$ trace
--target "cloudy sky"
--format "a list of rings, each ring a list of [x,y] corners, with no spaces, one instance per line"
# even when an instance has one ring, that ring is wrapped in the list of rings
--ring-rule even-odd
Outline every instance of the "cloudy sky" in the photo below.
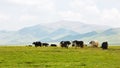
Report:
[[[115,27],[120,27],[120,0],[0,0],[0,30],[15,30],[28,26],[30,26],[43,23],[55,22],[61,20],[79,21],[82,22],[90,24],[107,25]]]

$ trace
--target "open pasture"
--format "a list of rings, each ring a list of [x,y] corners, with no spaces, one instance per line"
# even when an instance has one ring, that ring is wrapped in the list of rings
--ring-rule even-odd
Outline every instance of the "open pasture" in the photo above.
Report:
[[[54,47],[33,47],[17,46],[1,46],[0,49],[0,68],[120,68],[120,46],[112,46],[107,50],[103,50],[100,48],[93,48],[89,47],[81,48],[71,48],[73,47],[66,49],[68,48]]]

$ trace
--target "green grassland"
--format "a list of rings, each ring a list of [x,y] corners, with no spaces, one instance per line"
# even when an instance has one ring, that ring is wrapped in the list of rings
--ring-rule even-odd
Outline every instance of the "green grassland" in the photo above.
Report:
[[[120,46],[112,46],[107,50],[103,50],[100,48],[93,48],[89,47],[81,48],[71,48],[73,47],[66,49],[67,48],[55,47],[33,47],[17,46],[1,46],[0,49],[0,68],[120,68]]]

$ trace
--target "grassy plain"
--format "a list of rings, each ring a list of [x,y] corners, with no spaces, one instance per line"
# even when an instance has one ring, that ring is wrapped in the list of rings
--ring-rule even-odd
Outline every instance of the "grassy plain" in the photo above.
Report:
[[[89,47],[81,48],[67,48],[69,49],[58,47],[37,47],[39,48],[32,47],[16,46],[1,46],[0,49],[0,68],[120,68],[120,46],[112,46],[107,50],[103,50],[100,48],[93,48]]]

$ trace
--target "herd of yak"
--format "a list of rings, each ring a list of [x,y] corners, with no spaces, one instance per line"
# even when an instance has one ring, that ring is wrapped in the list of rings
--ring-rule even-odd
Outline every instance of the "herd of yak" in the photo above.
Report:
[[[71,45],[73,47],[77,47],[84,48],[84,46],[88,46],[86,44],[85,45],[83,41],[73,40],[75,41],[70,42],[72,41],[62,41],[59,43],[61,47],[67,48]],[[34,42],[32,44],[36,46],[34,47],[39,47],[46,46],[44,47],[50,46],[57,47],[57,44],[50,44],[50,45],[47,43],[43,43],[39,41]],[[99,45],[100,44],[96,41],[90,41],[89,44],[93,47],[98,47]],[[108,42],[104,42],[101,44],[101,48],[104,49],[108,49]]]

